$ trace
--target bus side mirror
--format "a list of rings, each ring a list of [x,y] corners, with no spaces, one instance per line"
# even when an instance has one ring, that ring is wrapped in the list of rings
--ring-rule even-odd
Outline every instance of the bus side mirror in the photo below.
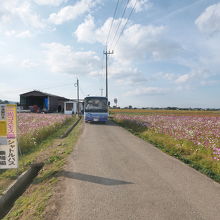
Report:
[[[108,106],[110,106],[110,101],[108,101]]]

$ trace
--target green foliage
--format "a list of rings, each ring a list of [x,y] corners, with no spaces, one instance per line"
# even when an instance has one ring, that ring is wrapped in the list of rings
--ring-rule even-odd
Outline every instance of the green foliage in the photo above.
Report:
[[[127,120],[125,120],[122,122],[123,126],[124,126],[128,129],[130,129],[134,132],[140,133],[146,131],[147,129],[146,127],[142,126],[132,122],[133,121]]]
[[[53,155],[49,157],[45,162],[47,164],[48,164],[61,160],[61,156],[57,155]]]

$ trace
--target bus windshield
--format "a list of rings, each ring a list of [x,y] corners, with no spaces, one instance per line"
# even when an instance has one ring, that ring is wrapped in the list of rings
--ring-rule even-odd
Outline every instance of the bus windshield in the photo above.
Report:
[[[84,101],[85,103],[85,112],[108,112],[108,106],[107,99],[104,97],[87,97],[87,99],[86,97]]]

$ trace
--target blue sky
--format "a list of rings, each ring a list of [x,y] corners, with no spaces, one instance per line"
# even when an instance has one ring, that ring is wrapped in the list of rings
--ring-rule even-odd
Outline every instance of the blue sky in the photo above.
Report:
[[[220,1],[214,0],[130,0],[123,18],[122,14],[128,0],[119,0],[115,18],[112,23],[113,14],[118,0],[2,0],[0,6],[0,99],[19,101],[19,94],[35,89],[69,98],[76,98],[76,89],[74,85],[78,76],[80,83],[80,97],[82,98],[88,95],[101,95],[101,88],[105,89],[105,59],[103,52],[111,24],[112,28],[107,42],[109,50],[114,50],[114,54],[109,56],[109,98],[112,104],[114,97],[118,99],[119,106],[156,107],[176,106],[181,107],[209,107],[220,108],[220,76]],[[129,20],[127,18],[135,5],[133,12]]]

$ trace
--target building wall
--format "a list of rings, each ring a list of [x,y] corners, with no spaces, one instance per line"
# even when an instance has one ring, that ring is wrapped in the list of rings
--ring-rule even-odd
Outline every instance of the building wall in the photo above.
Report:
[[[68,102],[64,102],[64,114],[75,114],[76,112],[76,107],[77,103],[73,101],[66,101]]]
[[[69,113],[73,114],[77,114],[78,112],[77,101],[66,101],[68,102],[64,102],[64,113],[67,114],[71,114]],[[79,112],[80,114],[83,113],[84,109],[84,106],[82,102],[80,102],[79,105]],[[72,108],[70,111],[67,107],[67,105],[71,103],[72,104]]]
[[[59,98],[55,97],[50,96],[49,99],[49,112],[55,112],[59,109],[58,108],[59,103],[58,105],[58,99]]]
[[[69,100],[63,97],[55,96],[37,91],[33,91],[28,93],[22,94],[20,96],[20,102],[21,106],[25,109],[29,109],[30,105],[31,106],[37,105],[41,111],[43,110],[48,110],[48,112],[57,112],[59,109],[59,112],[63,112],[64,110],[64,102]],[[47,109],[47,105],[48,105],[48,109]]]
[[[49,111],[52,112],[57,112],[59,109],[59,112],[63,112],[64,110],[64,100],[65,102],[64,98],[62,101],[59,97],[55,97],[51,96],[49,98]]]

